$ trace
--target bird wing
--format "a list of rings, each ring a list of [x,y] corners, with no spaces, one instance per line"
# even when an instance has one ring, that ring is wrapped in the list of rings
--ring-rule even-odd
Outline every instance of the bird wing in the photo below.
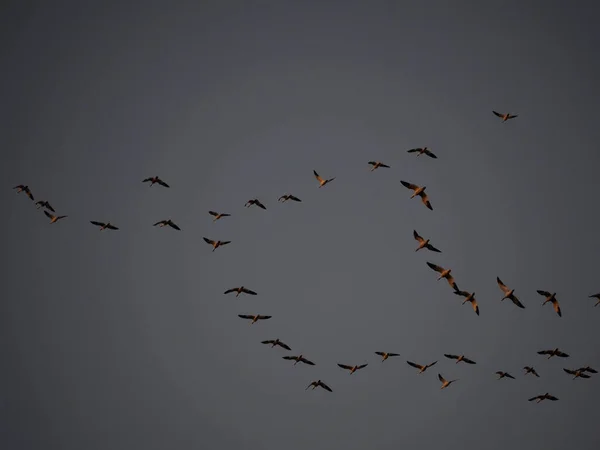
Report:
[[[441,253],[441,250],[437,249],[437,248],[430,244],[427,244],[426,247],[431,251]]]
[[[536,397],[529,398],[528,401],[533,401],[541,398],[541,396],[534,396]]]
[[[388,353],[388,356],[391,357],[396,356],[400,356],[400,354],[394,353]]]
[[[437,272],[442,273],[445,269],[442,267],[432,263],[428,262],[427,261],[427,265],[433,270]]]
[[[313,170],[313,173],[315,177],[319,182],[323,182],[324,181],[319,175],[316,171],[317,170]]]
[[[518,117],[519,116],[515,114],[515,115],[508,114],[508,119],[510,119]]]
[[[415,239],[416,240],[420,243],[421,243],[425,240],[415,231],[417,230],[413,230],[413,235]]]
[[[368,163],[369,165],[373,165],[373,166],[377,164],[377,162],[375,161],[369,161]]]
[[[574,375],[576,374],[576,371],[564,368],[563,369],[564,371],[569,374]]]
[[[360,365],[356,368],[358,369],[361,369],[367,367],[368,365],[368,363],[364,363],[366,364]]]
[[[282,359],[289,360],[295,360],[298,358],[295,356],[283,356]]]
[[[495,111],[492,111],[494,115],[498,116],[496,117],[501,117],[502,119],[503,115]]]
[[[255,318],[251,315],[241,314],[242,315],[238,315],[238,317],[245,319],[251,319]]]
[[[213,245],[215,244],[215,241],[209,239],[205,237],[203,237],[203,240],[207,243]]]
[[[373,352],[376,354],[380,356],[385,356],[385,352],[381,352],[377,351],[379,352]]]
[[[513,296],[510,297],[511,301],[518,307],[524,309],[525,309],[525,306],[521,303],[517,297],[513,295]]]
[[[407,150],[408,153],[412,153],[421,151],[421,148],[415,148]]]
[[[414,190],[418,189],[418,186],[414,184],[404,181],[400,180],[402,181],[400,181],[402,185],[409,189]]]
[[[162,220],[157,222],[152,226],[156,226],[160,224],[164,224],[165,222],[165,220]]]
[[[228,244],[232,242],[230,241],[223,241],[219,243],[221,244],[219,245],[223,246]]]
[[[105,223],[96,221],[90,221],[90,223],[92,223],[94,225],[102,227],[106,225]]]
[[[554,401],[558,400],[558,398],[554,396],[550,395],[547,395],[546,398],[552,401]]]
[[[282,342],[278,342],[280,343],[278,345],[287,350],[291,351],[291,348],[286,344]]]
[[[473,298],[471,301],[472,306],[475,313],[479,316],[479,308],[476,300]]]
[[[562,317],[562,315],[561,311],[560,306],[557,300],[553,300],[555,301],[552,301],[553,307],[555,311],[559,316],[560,317]]]
[[[275,340],[265,340],[260,342],[263,344],[271,344],[275,343]]]
[[[433,209],[427,195],[423,190],[419,195],[421,197],[423,205],[424,203],[428,209],[433,210]]]
[[[302,200],[297,197],[293,195],[290,195],[289,198],[290,199],[297,202],[301,202]]]
[[[506,372],[506,377],[513,379],[515,379],[511,374],[507,373]]]
[[[380,163],[380,167],[386,168],[390,168],[390,166],[386,164]]]
[[[352,366],[345,365],[343,364],[338,364],[340,363],[336,364],[341,368],[343,369],[350,370],[352,369]]]
[[[322,382],[320,382],[319,385],[324,389],[330,392],[332,392],[332,390],[329,386]]]
[[[316,364],[309,360],[308,360],[305,358],[301,358],[301,360],[300,361],[308,365],[312,365],[313,366]]]
[[[438,380],[439,378],[440,382],[445,383],[446,381],[442,375],[440,374],[438,374]]]
[[[457,290],[456,289],[453,293],[460,296],[467,297],[469,296],[469,293],[465,291]]]
[[[585,370],[586,371],[590,373],[594,373],[594,374],[598,373],[598,371],[590,367],[586,367]]]
[[[437,362],[438,361],[435,361],[427,365],[427,367],[431,367],[435,365]]]
[[[218,217],[218,213],[214,211],[209,211],[209,214],[216,217],[217,215]]]
[[[542,296],[549,297],[552,295],[548,292],[543,290],[537,290],[537,293]]]
[[[422,366],[413,362],[409,361],[407,361],[407,364],[415,368],[419,369],[423,369],[425,367],[423,366]]]
[[[458,356],[457,355],[449,354],[444,354],[444,356],[450,359],[458,359]]]
[[[563,352],[559,351],[556,354],[556,356],[561,357],[569,357],[569,355]]]
[[[177,226],[174,222],[170,221],[169,220],[168,225],[174,229],[179,230],[180,230],[179,226]]]
[[[236,292],[237,290],[237,288],[232,288],[227,290],[223,293],[225,294],[232,293],[232,292]]]
[[[580,373],[579,376],[580,378],[584,378],[585,379],[590,378],[590,375],[584,374],[585,373]]]
[[[49,211],[44,210],[44,214],[49,218],[52,219],[54,216],[48,212]]]
[[[271,318],[273,316],[269,315],[258,315],[257,318],[259,320],[266,320]]]
[[[423,152],[427,155],[434,159],[437,159],[437,156],[429,150],[427,149]]]
[[[244,288],[243,287],[242,292],[243,292],[250,295],[257,295],[257,293],[251,290]]]
[[[54,208],[48,203],[50,202],[45,202],[45,207],[52,211],[53,212],[55,212]]]
[[[141,182],[147,182],[152,181],[152,178],[150,177],[145,179]]]
[[[157,183],[167,188],[171,187],[166,183],[160,179],[157,179]]]
[[[463,358],[463,362],[467,363],[468,364],[476,364],[476,362],[467,358]]]
[[[266,210],[266,209],[265,205],[260,202],[261,201],[256,200],[255,202],[256,206],[260,207],[262,209]]]
[[[501,280],[498,276],[497,279],[498,286],[500,287],[500,288],[504,293],[508,293],[510,290]]]
[[[109,224],[108,223],[107,228],[113,230],[118,230],[119,228],[111,224]]]

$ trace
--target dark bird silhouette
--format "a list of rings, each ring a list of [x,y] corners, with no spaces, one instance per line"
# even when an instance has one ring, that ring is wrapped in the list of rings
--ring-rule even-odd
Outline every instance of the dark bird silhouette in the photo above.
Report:
[[[294,366],[298,363],[301,362],[308,365],[314,366],[316,364],[315,363],[305,358],[304,358],[302,354],[295,356],[283,356],[282,359],[295,361]]]
[[[589,298],[595,298],[597,301],[594,306],[596,307],[596,306],[600,305],[600,293],[595,294],[591,295],[590,294]]]
[[[42,207],[44,207],[50,211],[55,212],[54,208],[52,207],[48,201],[40,201],[42,200],[35,202],[35,204],[38,210],[39,209]]]
[[[476,364],[476,362],[472,360],[467,358],[463,355],[444,354],[445,357],[451,359],[456,359],[456,364],[460,363],[458,362],[463,362],[469,364]]]
[[[45,210],[44,209],[44,213],[49,219],[50,217],[50,224],[52,224],[60,220],[68,217],[67,215],[63,215],[59,216],[54,215]]]
[[[164,187],[168,188],[171,187],[157,176],[153,176],[155,177],[149,177],[143,180],[142,182],[150,182],[150,187],[154,185],[156,183]]]
[[[291,194],[285,194],[278,198],[279,203],[280,202],[285,202],[289,200],[291,200],[297,202],[302,202],[302,200],[295,196]]]
[[[548,393],[544,393],[546,394],[536,396],[529,399],[528,400],[528,401],[532,401],[537,400],[536,403],[538,403],[542,401],[548,399],[546,400],[556,401],[559,399],[558,398],[553,396]]]
[[[407,150],[408,153],[417,153],[417,157],[422,156],[420,155],[424,154],[432,158],[437,159],[437,156],[428,149],[428,147],[423,147],[425,148],[416,148]]]
[[[366,367],[369,364],[357,365],[352,366],[348,365],[340,364],[338,363],[337,365],[341,368],[347,370],[348,370],[350,375],[359,370]]]
[[[214,222],[224,217],[229,217],[232,215],[228,213],[220,213],[213,211],[209,211],[210,216],[214,216],[213,222]]]
[[[271,318],[273,316],[267,315],[248,315],[242,314],[237,316],[243,319],[251,320],[250,325],[254,324],[255,323],[260,320],[266,320]]]
[[[90,221],[90,223],[99,227],[100,227],[100,231],[102,231],[106,229],[114,230],[118,230],[119,228],[113,225],[109,222],[105,223],[103,222],[94,221]]]
[[[371,171],[373,171],[381,167],[386,168],[390,168],[390,166],[378,161],[369,161],[368,164],[372,166]]]
[[[534,368],[529,366],[525,366],[523,369],[525,370],[525,375],[529,374],[530,373],[537,377],[541,377],[539,375]]]
[[[320,380],[318,380],[310,383],[305,390],[306,390],[312,386],[313,390],[317,387],[321,387],[326,390],[330,392],[332,392],[332,390],[330,387]]]
[[[465,297],[465,300],[462,302],[463,306],[466,302],[470,302],[475,313],[479,316],[479,309],[477,301],[475,297],[475,292],[471,293],[470,293],[466,291],[456,290],[455,289],[454,294]]]
[[[256,292],[248,289],[243,286],[239,286],[241,287],[237,287],[226,290],[224,293],[225,294],[236,292],[236,296],[234,297],[237,297],[242,293],[248,294],[253,296],[258,294]]]
[[[441,389],[447,388],[451,384],[456,381],[458,381],[458,379],[451,380],[449,381],[445,379],[442,375],[438,373],[438,378],[439,380],[442,384]]]
[[[548,355],[548,356],[547,360],[554,356],[565,358],[569,357],[569,355],[561,351],[557,348],[556,348],[552,350],[546,350],[538,351],[537,353],[541,355]]]
[[[493,112],[493,114],[502,119],[502,122],[506,122],[507,120],[512,119],[518,117],[518,115],[512,115],[508,113],[504,114],[499,113],[495,111],[491,111]]]
[[[499,371],[497,371],[496,374],[498,375],[498,379],[507,378],[515,379],[512,375],[507,372]]]
[[[216,249],[220,247],[228,244],[232,242],[230,241],[223,241],[217,240],[217,241],[209,239],[205,237],[203,237],[203,240],[208,244],[212,245],[213,249],[213,253]]]
[[[276,346],[279,346],[289,351],[291,351],[291,348],[286,344],[281,341],[280,340],[278,337],[277,339],[271,340],[265,340],[260,342],[263,344],[270,344],[272,349],[273,348]]]
[[[382,363],[390,357],[400,356],[400,354],[388,352],[382,352],[378,351],[374,353],[382,357]]]
[[[155,223],[153,226],[158,226],[161,228],[166,226],[170,226],[172,228],[176,230],[181,230],[179,226],[174,223],[171,219],[165,219],[167,220],[162,220]]]
[[[564,368],[562,369],[567,373],[571,375],[574,375],[573,378],[574,381],[577,378],[581,378],[586,379],[590,378],[590,375],[588,375],[581,370],[580,369],[572,370]]]
[[[245,207],[249,207],[253,205],[255,205],[260,208],[264,210],[266,210],[267,209],[264,204],[260,202],[257,198],[253,198],[255,199],[251,199],[246,202]]]
[[[427,261],[427,265],[433,270],[441,274],[437,279],[437,281],[442,280],[440,279],[445,278],[450,286],[456,291],[459,291],[458,286],[455,281],[455,280],[451,274],[452,269],[447,269]]]
[[[18,185],[12,188],[17,190],[16,193],[25,192],[28,197],[33,201],[34,200],[34,196],[32,195],[31,191],[27,185]]]
[[[584,366],[586,367],[582,367],[578,369],[576,369],[582,372],[586,372],[594,374],[598,373],[597,371],[589,366]]]

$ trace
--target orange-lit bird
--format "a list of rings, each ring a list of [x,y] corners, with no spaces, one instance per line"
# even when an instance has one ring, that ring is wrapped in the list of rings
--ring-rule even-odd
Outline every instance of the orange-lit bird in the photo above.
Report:
[[[538,294],[545,297],[545,301],[542,304],[542,306],[549,302],[551,302],[555,311],[558,315],[559,317],[563,317],[562,316],[560,305],[557,299],[556,298],[556,293],[551,293],[547,291],[540,290],[536,290]]]
[[[241,314],[237,316],[243,319],[251,320],[250,325],[254,324],[255,323],[260,320],[266,320],[271,318],[273,316],[267,315],[258,315],[260,314],[254,315],[249,315]]]
[[[425,192],[426,186],[421,187],[417,185],[401,180],[401,184],[407,188],[414,191],[410,198],[412,199],[416,196],[420,196],[423,204],[432,211],[433,209],[426,193]]]
[[[232,242],[230,241],[228,241],[212,240],[205,237],[203,237],[203,240],[208,244],[210,244],[213,248],[213,252],[218,248],[220,247],[228,244]]]
[[[336,177],[331,178],[327,179],[322,178],[316,171],[317,170],[313,170],[313,173],[315,177],[319,183],[319,188],[321,188],[327,184],[333,181]]]

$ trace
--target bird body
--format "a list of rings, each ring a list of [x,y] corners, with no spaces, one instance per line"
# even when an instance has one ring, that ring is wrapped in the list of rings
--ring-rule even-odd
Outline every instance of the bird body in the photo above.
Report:
[[[590,375],[587,375],[583,370],[579,369],[572,370],[564,368],[563,369],[564,371],[569,374],[573,375],[573,381],[577,378],[587,379],[590,378]]]
[[[529,374],[530,373],[537,377],[539,377],[539,375],[534,368],[529,366],[525,366],[523,369],[525,370],[525,375]]]
[[[451,269],[447,269],[427,261],[427,265],[433,270],[439,273],[441,275],[437,278],[437,282],[443,278],[445,278],[449,284],[456,292],[460,292],[456,283],[451,273]]]
[[[479,316],[479,309],[477,301],[475,297],[475,292],[470,293],[466,291],[462,291],[457,289],[454,292],[454,294],[465,297],[465,300],[462,302],[463,306],[466,302],[470,302],[473,309],[475,313]]]
[[[401,184],[407,188],[413,190],[413,193],[410,198],[412,199],[416,196],[420,196],[423,204],[432,211],[433,209],[426,193],[425,192],[426,186],[420,186],[401,180]]]

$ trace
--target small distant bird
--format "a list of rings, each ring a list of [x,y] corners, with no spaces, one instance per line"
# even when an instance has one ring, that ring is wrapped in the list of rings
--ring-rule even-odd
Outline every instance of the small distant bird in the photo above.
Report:
[[[551,395],[548,393],[544,393],[546,394],[536,396],[529,399],[528,400],[528,401],[532,401],[537,400],[536,403],[538,403],[546,399],[553,401],[555,401],[559,400],[558,398]]]
[[[451,359],[456,359],[456,364],[457,364],[462,361],[463,362],[469,364],[476,364],[476,362],[472,360],[467,358],[463,355],[444,354],[445,357]]]
[[[595,374],[599,372],[589,366],[584,366],[586,367],[582,367],[578,369],[576,369],[582,372],[586,372]]]
[[[558,301],[555,296],[556,296],[556,293],[552,293],[545,291],[541,290],[537,290],[538,294],[545,297],[546,298],[544,302],[543,301],[542,306],[549,302],[551,302],[555,311],[558,315],[560,317],[562,317],[561,309]]]
[[[477,301],[475,297],[475,292],[470,293],[466,291],[462,291],[458,289],[454,291],[454,294],[465,297],[465,300],[462,302],[463,306],[466,302],[470,302],[475,313],[479,316],[479,309]]]
[[[295,196],[291,194],[285,194],[278,198],[279,203],[280,202],[285,202],[289,200],[291,200],[297,202],[301,202],[302,200]]]
[[[114,230],[118,230],[119,228],[113,225],[109,222],[107,223],[95,221],[90,221],[90,223],[99,227],[100,227],[100,231],[102,231],[106,229]]]
[[[425,239],[421,236],[418,234],[416,230],[413,230],[413,235],[415,239],[419,242],[419,245],[415,251],[416,252],[422,249],[422,248],[426,248],[431,251],[441,253],[441,251],[430,244],[430,239]]]
[[[597,299],[597,301],[594,306],[596,306],[600,305],[600,293],[596,293],[598,294],[590,295],[589,298],[593,298]]]
[[[529,366],[525,366],[523,369],[525,370],[525,375],[529,374],[530,373],[536,376],[536,377],[540,377],[539,375],[534,368]]]
[[[213,252],[219,247],[229,244],[232,241],[223,241],[217,240],[217,241],[209,239],[205,237],[203,237],[203,240],[208,244],[212,245],[213,247]]]
[[[495,111],[491,111],[493,112],[493,114],[502,119],[502,122],[506,122],[507,120],[512,119],[518,117],[518,115],[512,115],[508,113],[504,114],[499,113]]]
[[[243,293],[255,296],[257,293],[244,287],[245,286],[241,286],[239,287],[235,287],[227,290],[223,293],[226,294],[236,292],[236,296],[234,297],[238,297],[241,293]]]
[[[425,192],[426,186],[421,187],[417,185],[401,180],[401,184],[407,188],[414,191],[410,198],[412,199],[416,196],[420,196],[423,204],[432,211],[433,209],[426,193]]]
[[[423,147],[425,148],[416,148],[407,150],[408,153],[418,153],[417,156],[418,157],[424,154],[432,158],[437,159],[437,156],[428,149],[428,147]]]
[[[504,297],[500,300],[502,301],[508,298],[509,299],[518,307],[524,309],[525,307],[524,306],[518,299],[514,294],[514,289],[510,289],[503,283],[499,277],[497,277],[497,283],[501,290],[504,292]]]
[[[507,372],[499,371],[497,371],[496,374],[498,375],[498,379],[507,378],[515,379],[512,375]]]
[[[438,373],[438,378],[442,384],[441,389],[447,388],[449,385],[456,381],[458,381],[458,379],[451,380],[449,381],[445,379],[442,375]]]
[[[209,211],[210,216],[214,216],[213,222],[214,222],[224,217],[228,217],[232,215],[231,214],[225,213],[218,213],[214,211]]]
[[[312,386],[313,390],[317,387],[321,387],[326,390],[330,392],[332,392],[332,390],[330,387],[320,380],[316,380],[318,381],[313,381],[309,384],[305,390],[306,390]]]
[[[388,352],[382,352],[378,351],[374,353],[382,357],[382,363],[390,357],[400,356],[400,354]]]
[[[321,188],[327,184],[333,181],[336,177],[325,179],[319,176],[319,174],[315,171],[317,170],[313,170],[313,173],[315,177],[319,183],[319,188]]]
[[[556,348],[552,350],[546,350],[538,351],[537,353],[541,355],[549,355],[547,359],[549,359],[554,356],[556,356],[564,358],[569,357],[569,355],[561,351],[557,348]]]
[[[170,219],[165,219],[167,220],[162,220],[155,223],[153,226],[157,226],[157,225],[162,228],[162,227],[169,226],[176,230],[180,230],[179,226],[178,226]]]
[[[42,207],[44,207],[49,210],[53,212],[55,212],[54,208],[50,205],[48,201],[37,201],[35,204],[38,210],[39,209]]]
[[[279,346],[289,351],[291,351],[291,348],[280,340],[278,337],[277,339],[271,340],[265,340],[260,343],[265,344],[270,344],[272,349],[273,348],[276,346]]]
[[[302,354],[295,356],[283,356],[282,359],[289,360],[293,360],[295,361],[294,366],[299,362],[301,362],[308,365],[314,366],[316,364],[315,363],[305,358],[304,358]]]
[[[251,325],[260,320],[266,320],[271,318],[273,316],[267,315],[250,315],[240,314],[242,315],[238,315],[238,317],[249,320],[251,320],[250,325]]]
[[[386,168],[390,168],[390,166],[378,161],[369,161],[368,164],[372,166],[371,171],[373,171],[380,167]]]
[[[61,219],[69,217],[66,215],[56,216],[52,214],[45,210],[44,209],[44,213],[49,219],[50,217],[50,224],[52,224],[56,222]]]
[[[256,198],[252,199],[251,199],[246,202],[245,207],[249,207],[253,205],[255,205],[262,209],[266,210],[267,208]]]
[[[350,376],[351,375],[358,370],[359,370],[368,366],[368,364],[349,366],[351,365],[338,364],[340,363],[336,364],[341,368],[349,371]]]
[[[442,267],[427,261],[427,265],[433,270],[441,274],[440,275],[437,280],[438,281],[445,278],[449,284],[455,291],[459,291],[458,285],[456,283],[451,273],[451,269],[445,269]]]
[[[579,369],[573,370],[572,370],[564,368],[562,369],[567,373],[571,375],[574,375],[573,378],[574,381],[577,378],[581,378],[586,379],[590,378],[590,375],[588,375]]]
[[[426,371],[429,367],[431,367],[437,363],[437,361],[435,361],[429,364],[425,365],[420,365],[410,361],[407,361],[407,365],[408,364],[413,367],[419,369],[419,372],[417,373],[421,374]]]
[[[150,182],[150,187],[152,186],[156,183],[167,188],[171,187],[157,176],[153,176],[155,177],[150,177],[143,180],[142,182]]]
[[[29,197],[33,202],[34,198],[28,186],[26,185],[18,185],[13,188],[13,189],[17,189],[17,193],[24,192],[25,192],[28,197]]]

